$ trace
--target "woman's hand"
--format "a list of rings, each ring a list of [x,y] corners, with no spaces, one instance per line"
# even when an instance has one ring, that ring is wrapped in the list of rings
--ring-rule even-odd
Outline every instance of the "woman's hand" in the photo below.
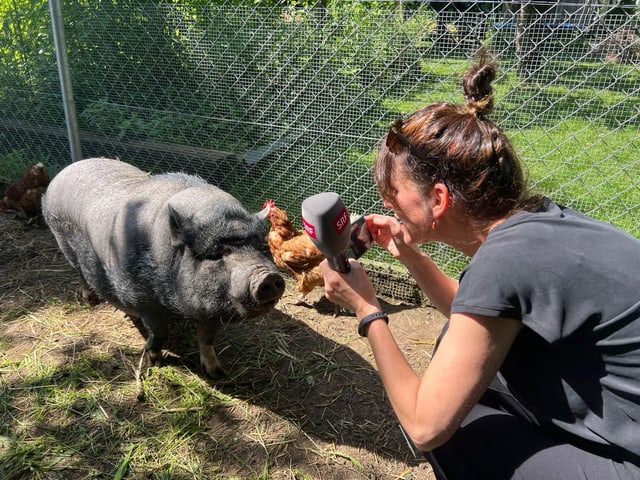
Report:
[[[365,217],[369,229],[375,242],[386,250],[395,258],[405,265],[422,290],[441,313],[448,317],[450,313],[451,304],[458,288],[458,281],[450,277],[441,270],[426,253],[418,247],[418,243],[422,238],[415,238],[416,235],[423,235],[419,232],[412,232],[394,217],[372,214]]]
[[[325,284],[325,295],[328,300],[349,310],[354,313],[359,318],[371,313],[381,310],[380,306],[369,278],[363,268],[356,260],[349,259],[351,268],[350,272],[343,274],[332,269],[326,260],[320,263],[320,268],[324,276]]]
[[[395,258],[401,257],[404,253],[415,249],[413,240],[410,234],[396,218],[377,214],[372,214],[365,217],[368,227],[374,239],[381,247],[385,249]]]

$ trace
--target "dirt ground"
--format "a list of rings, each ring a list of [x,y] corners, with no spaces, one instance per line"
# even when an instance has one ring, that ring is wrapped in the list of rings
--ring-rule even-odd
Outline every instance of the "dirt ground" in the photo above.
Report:
[[[271,314],[241,323],[225,325],[217,340],[216,349],[230,377],[224,380],[210,383],[211,387],[270,417],[269,427],[274,432],[286,429],[298,431],[298,441],[282,450],[276,458],[271,458],[272,472],[291,472],[293,465],[312,479],[395,479],[434,479],[431,468],[418,451],[414,453],[404,437],[385,396],[368,343],[357,335],[355,318],[346,314],[333,317],[334,309],[318,289],[311,294],[312,307],[293,305],[296,295],[289,281],[285,295]],[[92,309],[79,307],[76,290],[78,283],[75,275],[58,250],[47,227],[27,224],[6,214],[0,214],[0,376],[9,382],[11,362],[45,345],[48,361],[62,365],[69,362],[81,348],[92,348],[112,357],[116,363],[135,364],[143,343],[137,331],[127,323],[122,314],[104,303]],[[443,324],[444,318],[431,308],[383,302],[390,315],[390,326],[408,361],[421,373],[429,362],[434,341]],[[177,344],[167,347],[176,352],[182,367],[201,377],[192,338],[186,338],[187,347]],[[144,415],[146,406],[132,395],[120,409],[132,418]],[[243,476],[243,470],[225,456],[217,460],[225,472]],[[61,316],[45,320],[33,313],[52,305],[62,311]],[[251,422],[246,417],[229,428],[236,428],[238,437],[245,437]],[[255,447],[245,445],[232,455],[257,455]],[[284,473],[274,474],[268,478],[303,478]],[[333,456],[318,456],[318,452],[340,452]],[[355,473],[353,468],[354,458],[360,466]],[[215,418],[210,418],[211,428],[216,428]],[[257,466],[265,459],[255,458]],[[132,373],[128,380],[133,384],[135,380]]]

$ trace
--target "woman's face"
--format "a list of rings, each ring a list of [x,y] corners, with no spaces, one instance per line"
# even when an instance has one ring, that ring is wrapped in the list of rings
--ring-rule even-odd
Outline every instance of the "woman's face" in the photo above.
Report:
[[[401,221],[405,228],[410,234],[413,241],[417,243],[429,240],[430,227],[433,221],[431,210],[429,203],[425,198],[422,192],[413,180],[409,178],[404,169],[396,168],[391,178],[392,185],[397,193],[393,199],[383,199],[384,206],[392,210],[397,219]]]

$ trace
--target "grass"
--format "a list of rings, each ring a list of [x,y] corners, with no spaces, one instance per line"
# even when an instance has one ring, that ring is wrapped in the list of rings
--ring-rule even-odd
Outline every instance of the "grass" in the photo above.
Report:
[[[155,472],[151,478],[265,478],[313,478],[309,472],[299,475],[291,469],[286,477],[272,477],[270,466],[280,455],[300,443],[301,429],[294,425],[282,426],[277,414],[233,397],[214,388],[199,376],[179,366],[153,367],[144,378],[145,404],[136,404],[131,372],[120,364],[118,355],[97,353],[89,343],[80,345],[76,332],[61,328],[53,335],[58,342],[60,338],[73,339],[74,347],[87,348],[63,364],[50,363],[51,344],[40,342],[17,362],[9,359],[5,349],[1,365],[3,375],[0,396],[2,427],[0,434],[4,447],[0,452],[0,474],[3,479],[43,478],[147,478],[144,472]],[[257,356],[270,357],[269,366],[277,370],[278,360],[290,374],[278,380],[284,382],[302,379],[309,384],[327,381],[336,365],[320,365],[331,355],[317,352],[305,360],[287,351],[281,342],[277,342],[272,354],[263,350]],[[329,464],[348,457],[351,471],[364,471],[360,462],[348,454],[311,443],[311,450],[304,453],[317,462]],[[31,319],[33,330],[46,320],[50,324],[69,317],[60,307],[44,308]],[[329,396],[319,408],[327,408],[334,399]],[[124,357],[131,357],[133,352],[123,351]],[[263,394],[276,392],[272,389],[264,389]],[[215,460],[206,457],[213,451]],[[261,368],[260,361],[251,368]]]
[[[552,81],[522,83],[516,76],[514,66],[509,58],[501,59],[501,75],[494,84],[496,91],[496,110],[493,117],[509,133],[528,168],[535,186],[552,197],[604,220],[611,221],[639,237],[637,180],[633,174],[637,169],[638,152],[636,139],[640,125],[637,114],[640,103],[637,87],[640,75],[632,66],[586,62],[571,62],[559,56],[546,64],[540,77]],[[315,122],[299,131],[294,144],[273,161],[267,161],[253,172],[233,165],[224,167],[222,186],[256,210],[266,198],[274,198],[297,218],[297,207],[310,191],[334,190],[341,193],[348,204],[359,210],[376,208],[378,199],[369,174],[378,142],[391,121],[432,102],[442,100],[461,103],[460,75],[468,66],[468,60],[425,59],[420,60],[419,76],[402,89],[400,84],[381,93],[353,87],[358,83],[348,75],[338,75],[342,87],[340,100],[349,106],[334,114],[337,100],[318,98],[314,107],[324,113],[315,120],[328,123],[323,131],[313,131]],[[15,178],[34,161],[24,149],[11,151],[0,157],[0,181]],[[199,172],[205,176],[212,167],[203,165]],[[256,198],[257,191],[264,198]]]
[[[553,72],[553,68],[568,72],[562,78],[576,77],[573,82],[579,81],[579,89],[573,83],[563,84],[562,79],[553,85],[521,85],[506,63],[503,68],[507,74],[495,83],[496,109],[493,117],[506,131],[527,169],[532,186],[557,201],[580,210],[584,213],[614,224],[640,239],[640,189],[637,184],[638,156],[637,138],[640,125],[637,115],[640,98],[636,93],[640,75],[635,68],[619,65],[609,65],[604,69],[601,63],[585,63],[572,67],[559,61],[547,66],[546,70]],[[395,101],[388,99],[386,104],[400,112],[410,112],[437,100],[460,102],[459,89],[458,74],[468,67],[467,61],[424,64],[423,69],[431,74],[451,79],[422,89],[424,93]]]
[[[501,125],[511,140],[528,173],[531,186],[560,203],[577,209],[588,215],[612,223],[640,239],[640,191],[637,174],[640,158],[637,141],[640,125],[637,115],[640,99],[636,91],[640,76],[636,68],[620,65],[607,65],[604,69],[601,63],[585,63],[571,66],[557,62],[546,67],[549,72],[555,69],[568,72],[557,83],[540,85],[522,85],[507,63],[503,63],[502,70],[507,74],[494,83],[496,103],[493,119]],[[468,66],[468,61],[448,61],[444,62],[425,62],[422,67],[431,82],[413,90],[413,95],[385,99],[384,105],[402,116],[432,102],[442,100],[458,103],[463,102],[458,77]],[[451,249],[438,245],[426,246],[431,255],[448,274],[456,276],[468,260]],[[375,152],[360,157],[364,163],[372,164]],[[567,85],[562,82],[571,75],[575,77]],[[432,77],[447,80],[435,82]],[[574,86],[579,80],[580,88]]]
[[[151,368],[143,384],[148,398],[144,406],[130,403],[135,396],[130,376],[114,364],[105,370],[115,369],[120,372],[107,378],[102,374],[109,359],[89,353],[75,357],[71,363],[60,367],[49,365],[44,361],[47,347],[40,347],[17,365],[3,365],[4,377],[0,397],[0,404],[4,405],[2,438],[5,446],[0,454],[2,479],[47,478],[148,478],[147,472],[153,472],[151,478],[213,478],[217,479],[322,478],[307,468],[315,464],[341,465],[353,475],[345,478],[368,478],[367,469],[354,453],[347,453],[328,445],[320,445],[294,424],[284,424],[278,414],[219,391],[190,371],[177,367]],[[317,360],[324,358],[319,354],[306,362],[291,355],[285,355],[292,378],[305,378],[311,383],[329,381],[330,375],[320,369]],[[293,449],[299,448],[304,439],[308,444],[301,449],[308,463],[305,467],[274,466]],[[349,392],[338,391],[317,406],[322,409],[330,408],[337,398]],[[56,313],[46,309],[42,314],[50,317]]]
[[[553,130],[539,129],[530,129],[526,138],[522,135],[513,135],[515,146],[526,162],[529,174],[536,188],[544,192],[559,202],[576,208],[587,214],[612,223],[640,238],[640,224],[638,220],[640,209],[640,190],[637,185],[638,156],[629,141],[637,133],[637,129],[629,127],[614,130],[603,126],[594,129],[577,120],[569,119]]]

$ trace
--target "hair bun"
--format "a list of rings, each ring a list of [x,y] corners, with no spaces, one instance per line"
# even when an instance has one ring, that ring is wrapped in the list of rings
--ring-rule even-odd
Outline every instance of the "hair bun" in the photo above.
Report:
[[[493,92],[492,83],[496,76],[496,68],[494,64],[485,62],[487,58],[483,57],[479,65],[472,67],[464,74],[462,83],[466,107],[476,113],[479,117],[487,115],[491,113],[493,109]]]

